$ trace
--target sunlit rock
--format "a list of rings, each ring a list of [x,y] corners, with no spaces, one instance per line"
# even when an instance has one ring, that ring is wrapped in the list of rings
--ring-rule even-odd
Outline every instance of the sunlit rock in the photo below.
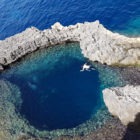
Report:
[[[114,33],[106,29],[103,25],[98,22],[100,21],[90,22],[81,23],[64,27],[59,23],[58,22],[52,26],[52,29],[48,29],[41,31],[34,27],[29,28],[24,31],[23,32],[16,35],[8,38],[2,41],[0,41],[0,64],[5,65],[7,65],[15,61],[19,58],[38,49],[64,43],[67,42],[79,42],[83,53],[85,57],[86,57],[93,61],[98,61],[102,63],[105,63],[109,65],[139,65],[140,63],[140,38],[131,38],[121,35],[117,33]]]
[[[103,95],[105,103],[108,108],[109,111],[115,116],[119,117],[119,118],[122,122],[122,123],[126,125],[134,121],[137,114],[140,113],[140,86],[132,86],[128,85],[124,87],[118,87],[114,88],[106,89],[103,91]]]

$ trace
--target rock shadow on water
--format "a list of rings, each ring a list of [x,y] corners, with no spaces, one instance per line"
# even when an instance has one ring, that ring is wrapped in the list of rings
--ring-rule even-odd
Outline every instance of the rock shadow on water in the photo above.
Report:
[[[130,122],[127,127],[126,132],[122,140],[140,140],[140,113],[138,113],[135,118],[134,122]]]

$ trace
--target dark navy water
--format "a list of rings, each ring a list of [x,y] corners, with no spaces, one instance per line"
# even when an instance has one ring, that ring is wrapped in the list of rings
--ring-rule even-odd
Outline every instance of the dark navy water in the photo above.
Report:
[[[0,0],[0,39],[3,39],[7,37],[20,32],[24,30],[29,27],[34,26],[40,29],[44,29],[49,27],[56,22],[60,22],[64,25],[76,24],[78,22],[93,21],[98,19],[104,26],[111,30],[116,31],[122,32],[126,34],[137,35],[140,33],[140,0],[115,0],[117,1],[111,0],[68,0],[15,0]]]
[[[55,65],[56,69],[47,75],[46,70],[47,72],[47,66],[42,70],[40,67],[38,70],[31,74],[34,77],[36,77],[35,81],[28,79],[28,83],[26,77],[24,80],[15,78],[16,82],[21,83],[19,82],[25,83],[20,85],[23,95],[23,99],[24,101],[22,105],[23,106],[21,112],[29,121],[32,125],[39,129],[46,129],[50,130],[54,129],[71,128],[75,127],[89,119],[95,108],[99,99],[99,79],[97,71],[85,72],[79,73],[81,66],[84,62],[68,56],[69,57],[65,56],[65,58],[62,57],[61,59],[67,59],[67,65],[64,64],[59,60],[61,67]]]

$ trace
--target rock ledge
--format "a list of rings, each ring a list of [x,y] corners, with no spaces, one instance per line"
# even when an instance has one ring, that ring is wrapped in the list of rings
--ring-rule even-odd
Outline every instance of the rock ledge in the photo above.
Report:
[[[115,116],[119,117],[119,118],[125,126],[126,125],[129,123],[134,121],[137,114],[140,113],[140,87],[139,85],[137,86],[127,85],[124,87],[118,87],[107,89],[106,88],[103,92],[103,96],[105,103],[108,108],[110,112],[111,113]]]
[[[66,27],[63,26],[59,23],[55,23],[52,27],[51,29],[48,29],[41,31],[34,27],[29,28],[24,31],[23,32],[8,38],[2,41],[1,39],[0,44],[0,65],[4,66],[16,61],[19,58],[40,48],[42,48],[67,42],[75,42],[75,41],[80,43],[80,46],[85,57],[86,57],[93,61],[98,61],[102,63],[105,63],[109,65],[136,65],[140,65],[140,37],[136,38],[131,38],[121,35],[117,33],[114,33],[106,29],[103,25],[98,22],[100,21],[94,21],[96,22],[91,22],[79,23],[75,25],[71,25]]]

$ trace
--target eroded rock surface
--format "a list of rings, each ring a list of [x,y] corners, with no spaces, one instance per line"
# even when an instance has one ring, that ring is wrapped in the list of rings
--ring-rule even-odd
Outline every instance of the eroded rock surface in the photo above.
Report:
[[[139,85],[137,86],[128,85],[124,87],[118,87],[107,89],[106,88],[103,92],[103,97],[106,105],[111,113],[115,116],[119,117],[123,124],[127,125],[129,123],[134,121],[137,114],[140,113],[140,87]]]
[[[40,48],[42,48],[67,42],[75,42],[75,41],[80,43],[80,46],[85,57],[86,57],[93,61],[98,61],[102,63],[105,63],[109,65],[119,64],[124,65],[129,65],[140,64],[140,37],[138,38],[131,38],[115,33],[113,33],[105,28],[99,22],[99,21],[88,23],[90,22],[80,23],[79,23],[75,25],[71,25],[67,27],[64,27],[59,23],[54,24],[51,29],[48,29],[41,31],[33,27],[27,29],[21,33],[18,34],[14,36],[8,38],[2,41],[0,41],[0,64],[3,65],[7,65],[15,61],[19,58]]]

